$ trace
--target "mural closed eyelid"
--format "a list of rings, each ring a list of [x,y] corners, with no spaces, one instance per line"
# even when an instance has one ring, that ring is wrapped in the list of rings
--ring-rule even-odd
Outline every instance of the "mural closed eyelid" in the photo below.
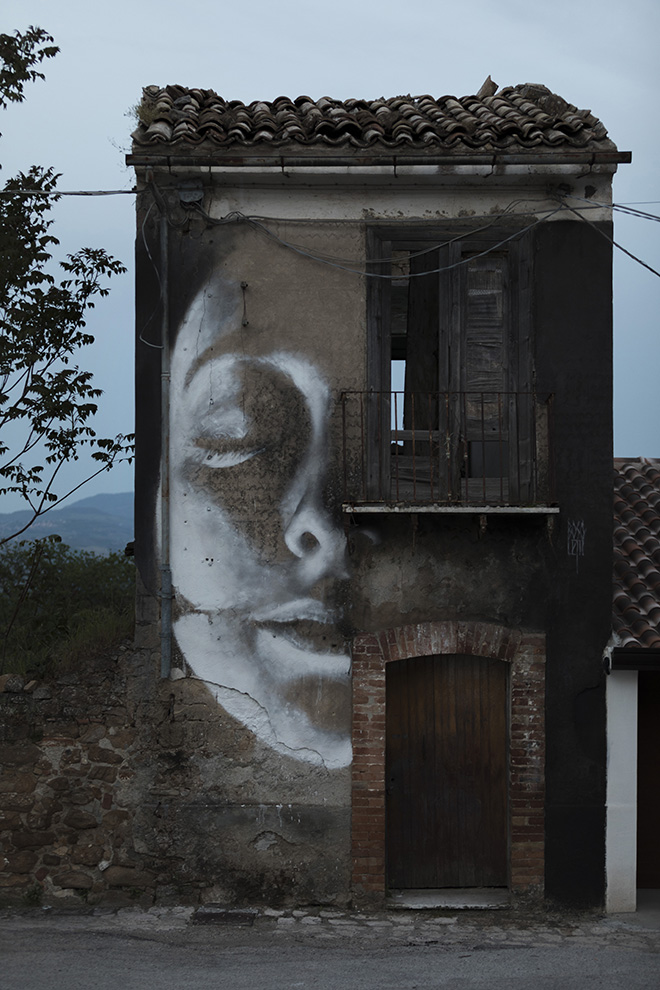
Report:
[[[213,469],[222,469],[235,467],[249,460],[262,453],[267,449],[266,446],[251,449],[227,451],[226,452],[209,450],[204,443],[200,444],[202,449],[203,459],[201,462],[205,467]]]
[[[201,409],[194,419],[198,421],[198,434],[191,437],[190,444],[189,461],[193,464],[203,466],[210,469],[222,469],[236,467],[265,452],[270,445],[262,440],[263,428],[258,429],[253,417],[247,415],[241,404],[240,396],[236,396],[234,388],[221,402],[208,407],[207,402],[204,398],[200,403]]]

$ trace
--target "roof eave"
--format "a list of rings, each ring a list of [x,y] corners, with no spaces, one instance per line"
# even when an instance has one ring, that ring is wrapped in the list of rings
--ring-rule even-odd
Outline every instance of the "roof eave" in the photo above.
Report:
[[[467,165],[497,166],[512,165],[557,165],[614,166],[632,162],[632,152],[612,150],[595,150],[493,151],[430,152],[404,151],[397,153],[367,150],[343,154],[286,151],[279,153],[265,153],[259,150],[233,153],[171,147],[154,149],[137,147],[126,158],[127,164],[132,167],[207,168],[222,166],[235,168],[266,167],[281,169],[300,167],[358,167],[418,165],[454,166]]]
[[[611,665],[612,670],[660,671],[660,647],[646,647],[640,644],[635,646],[631,644],[623,647],[617,647],[612,650]]]

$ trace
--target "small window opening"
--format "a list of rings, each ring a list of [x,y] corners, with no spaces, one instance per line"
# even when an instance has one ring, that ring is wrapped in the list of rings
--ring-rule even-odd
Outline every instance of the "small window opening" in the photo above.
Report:
[[[403,430],[404,405],[403,396],[405,388],[408,333],[409,284],[410,262],[409,252],[397,251],[392,254],[392,266],[390,332],[391,347],[390,362],[390,389],[392,393],[391,406],[391,427],[393,431]]]

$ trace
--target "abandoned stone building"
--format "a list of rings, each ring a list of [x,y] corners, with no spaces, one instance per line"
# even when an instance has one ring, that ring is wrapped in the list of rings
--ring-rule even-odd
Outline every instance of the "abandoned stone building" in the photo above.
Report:
[[[159,617],[164,677],[182,677],[217,700],[217,731],[204,813],[182,801],[175,812],[204,846],[206,823],[221,820],[223,840],[203,850],[208,870],[231,894],[233,879],[264,899],[284,887],[294,899],[376,899],[408,892],[484,888],[585,906],[603,904],[605,878],[605,678],[602,659],[611,632],[611,180],[618,164],[631,158],[617,150],[600,121],[537,84],[498,89],[488,80],[477,96],[339,101],[304,97],[244,105],[204,90],[147,87],[130,159],[138,178],[138,425],[137,554],[148,634]]]
[[[58,717],[56,810],[36,826],[51,858],[28,857],[50,891],[82,890],[92,902],[110,888],[147,900],[258,904],[408,904],[412,895],[434,905],[475,897],[482,905],[544,900],[574,907],[602,907],[608,882],[625,886],[606,859],[606,664],[612,619],[612,177],[630,153],[618,151],[599,120],[536,83],[497,89],[489,79],[474,96],[230,103],[210,91],[173,86],[145,89],[129,161],[137,175],[137,286],[136,563],[139,577],[136,648],[86,687],[95,715]],[[70,785],[78,802],[73,821],[61,807]],[[25,759],[44,759],[33,745]]]

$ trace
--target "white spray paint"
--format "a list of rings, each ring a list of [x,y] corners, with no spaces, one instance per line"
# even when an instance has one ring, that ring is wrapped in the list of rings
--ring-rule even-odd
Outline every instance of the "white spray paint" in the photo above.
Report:
[[[300,760],[335,768],[347,765],[352,757],[348,734],[316,723],[314,711],[295,702],[300,686],[311,679],[348,690],[349,655],[319,645],[332,638],[336,615],[323,599],[321,585],[345,576],[345,541],[322,504],[322,482],[326,465],[329,391],[318,370],[304,357],[279,351],[254,357],[230,351],[224,338],[239,324],[239,294],[235,287],[217,286],[198,293],[180,329],[172,358],[171,486],[171,555],[173,579],[181,614],[174,624],[175,636],[193,674],[205,681],[221,706],[275,750]],[[268,530],[263,546],[278,540],[282,553],[266,555],[254,535],[246,532],[244,505],[269,491],[263,468],[276,457],[276,435],[250,420],[249,410],[256,382],[264,381],[269,395],[286,395],[304,411],[306,433],[296,421],[287,425],[303,435],[292,475],[256,522]],[[299,622],[312,624],[313,632],[299,633]]]

